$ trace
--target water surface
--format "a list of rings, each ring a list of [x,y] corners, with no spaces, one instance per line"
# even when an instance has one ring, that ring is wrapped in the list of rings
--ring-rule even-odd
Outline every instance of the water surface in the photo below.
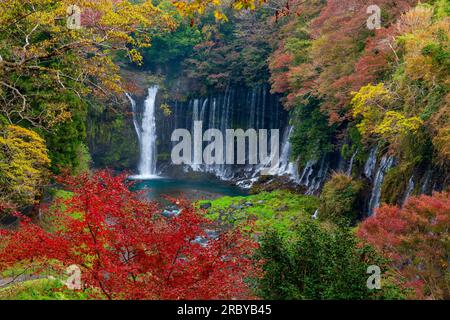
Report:
[[[245,190],[223,181],[210,177],[199,179],[180,179],[160,177],[155,179],[145,180],[136,180],[132,188],[134,190],[142,190],[148,199],[165,202],[163,196],[167,196],[180,198],[181,197],[193,201],[204,199],[213,199],[224,196],[239,196],[248,195]]]

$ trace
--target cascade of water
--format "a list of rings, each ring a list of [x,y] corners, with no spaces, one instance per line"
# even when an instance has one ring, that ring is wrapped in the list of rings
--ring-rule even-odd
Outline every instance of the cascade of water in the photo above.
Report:
[[[268,138],[270,142],[270,129],[285,129],[280,150],[281,157],[278,169],[274,174],[279,175],[284,175],[288,174],[294,177],[296,164],[290,162],[290,149],[289,136],[292,129],[284,127],[284,123],[280,126],[279,122],[285,122],[280,117],[282,113],[277,97],[270,94],[268,86],[259,86],[251,89],[227,87],[223,94],[212,94],[206,99],[199,98],[191,100],[184,104],[175,102],[173,125],[177,128],[193,129],[194,122],[199,120],[203,121],[203,133],[208,129],[219,129],[226,139],[226,129],[235,129],[240,128],[244,130],[251,129],[269,129],[269,134]],[[241,183],[250,186],[260,173],[261,165],[253,165],[248,163],[243,166],[222,164],[196,165],[184,166],[184,170],[189,170],[212,173],[223,180],[247,180]],[[246,146],[246,156],[248,161],[248,146]],[[209,159],[203,159],[205,163]],[[209,143],[204,143],[204,147]]]
[[[266,110],[266,100],[267,90],[268,92],[266,85],[264,85],[262,91],[262,102],[261,119],[260,128],[265,128],[265,124]]]
[[[191,126],[191,130],[193,130],[195,121],[199,121],[199,101],[198,99],[194,99],[193,104],[192,121]],[[199,165],[192,162],[191,168],[195,171],[199,169]],[[192,145],[193,143],[192,148],[194,148],[194,144],[195,142],[193,138]],[[192,160],[194,160],[193,158]]]
[[[227,88],[225,95],[223,99],[222,110],[221,124],[222,124],[221,128],[221,132],[225,135],[227,128],[228,130],[231,126],[230,119],[230,105],[231,101],[232,89]],[[221,179],[226,180],[230,177],[230,171],[226,169],[229,167],[224,163],[224,164],[219,165],[217,169],[217,174]]]
[[[291,135],[293,130],[293,126],[290,126],[285,129],[285,132],[283,136],[282,147],[279,162],[279,169],[278,173],[287,173],[287,170],[290,162],[289,159],[291,151],[291,145],[289,139]]]
[[[250,109],[251,109],[250,116],[248,124],[248,128],[255,128],[255,124],[256,106],[256,90],[257,89],[253,88],[251,96],[251,100]]]
[[[304,169],[299,179],[297,180],[299,184],[306,185],[304,186],[309,186],[309,181],[310,177],[313,172],[313,168],[317,161],[315,160],[309,160],[306,164]]]
[[[126,95],[130,102],[132,107],[132,114],[133,124],[139,141],[140,143],[141,137],[141,131],[137,118],[136,102],[135,101],[131,96],[130,94],[126,93]]]
[[[192,123],[193,125],[194,121],[197,121],[199,117],[199,101],[198,99],[194,99],[193,106],[193,114]]]
[[[208,98],[206,98],[203,102],[200,114],[199,120],[205,121],[204,120],[205,116],[206,108],[208,102]]]
[[[210,104],[209,117],[208,129],[213,129],[215,128],[216,116],[216,111],[217,99],[215,96],[212,100],[212,103]],[[206,171],[209,172],[214,173],[214,168],[216,164],[211,164],[213,165],[206,165]],[[208,154],[207,159],[206,157],[205,162],[209,163],[211,160],[210,154]]]
[[[233,113],[233,103],[235,96],[235,90],[232,88],[229,94],[227,102],[227,115],[226,122],[227,124],[225,130],[226,132],[226,129],[231,129],[232,127]],[[225,166],[225,171],[224,178],[227,179],[231,179],[233,176],[233,171],[231,167],[226,165]]]
[[[354,160],[354,159],[356,156],[358,152],[358,151],[359,150],[355,151],[350,160],[349,166],[347,170],[346,174],[350,176],[352,173],[353,166]]]
[[[414,180],[414,175],[412,175],[409,180],[408,183],[407,189],[406,189],[404,198],[403,199],[403,204],[407,199],[407,198],[411,196],[414,190],[415,185]]]
[[[210,110],[210,116],[208,129],[216,128],[214,127],[215,123],[216,111],[216,107],[217,99],[215,98],[213,98],[212,104]]]
[[[381,189],[384,177],[387,172],[394,164],[395,158],[391,156],[384,155],[381,160],[377,171],[375,177],[373,184],[373,187],[369,204],[368,211],[369,215],[372,215],[375,208],[379,207],[380,203],[381,195]]]
[[[329,164],[325,157],[322,157],[318,173],[312,177],[310,184],[308,180],[308,183],[309,187],[306,193],[307,195],[311,195],[316,193],[324,182],[326,178]]]
[[[364,175],[369,179],[371,179],[373,175],[376,165],[376,157],[378,149],[379,148],[376,147],[372,148],[369,154],[369,156],[365,164],[364,169]]]
[[[278,163],[274,168],[269,171],[269,174],[281,176],[286,175],[290,176],[293,179],[295,179],[296,173],[295,167],[296,165],[290,161],[291,149],[291,144],[289,140],[293,131],[293,126],[288,126],[284,131],[282,140],[281,147],[280,155]],[[258,168],[258,173],[263,169],[264,165]]]
[[[139,176],[136,178],[149,179],[157,177],[156,172],[156,132],[155,111],[156,97],[158,90],[158,86],[153,86],[148,89],[148,95],[144,103],[144,110],[141,128],[140,151]]]
[[[425,176],[424,181],[421,187],[421,193],[426,194],[428,191],[429,193],[429,186],[431,179],[432,174],[432,170],[430,169],[426,172]]]

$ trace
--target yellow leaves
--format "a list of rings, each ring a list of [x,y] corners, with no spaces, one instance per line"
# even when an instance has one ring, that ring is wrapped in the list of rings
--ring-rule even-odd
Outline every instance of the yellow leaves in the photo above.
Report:
[[[33,204],[39,192],[39,187],[48,173],[48,169],[50,162],[44,140],[36,132],[14,125],[10,125],[3,129],[3,133],[0,133],[0,193],[6,196],[9,200],[22,205],[28,205]]]
[[[363,136],[368,136],[375,130],[374,125],[382,120],[384,107],[389,104],[392,98],[388,90],[385,88],[383,83],[380,83],[375,86],[369,84],[369,85],[363,87],[357,92],[352,93],[354,96],[351,102],[354,117],[362,116],[362,121],[357,125],[359,130]]]
[[[237,10],[239,10],[243,9],[244,5],[240,2],[236,2],[233,4],[233,8]]]
[[[111,30],[107,32],[107,36],[109,40],[120,41],[132,44],[134,44],[134,40],[132,36],[124,32],[116,30]]]
[[[257,5],[260,5],[266,2],[265,0],[238,0],[233,2],[233,8],[237,10],[247,9],[251,10],[255,10]]]
[[[177,9],[181,16],[187,16],[192,18],[196,14],[204,14],[208,8],[212,8],[214,11],[214,16],[217,21],[228,21],[228,19],[221,9],[222,5],[227,4],[227,2],[219,0],[198,0],[194,1],[180,0],[173,0],[172,3]],[[263,0],[236,0],[231,3],[232,8],[236,10],[255,10],[257,6],[267,1]]]
[[[64,122],[70,119],[71,119],[72,114],[69,110],[69,108],[67,104],[63,103],[53,103],[49,102],[44,105],[45,113],[43,121],[44,121],[46,126],[48,127],[52,127],[57,124],[60,123]]]
[[[176,25],[174,10],[163,10],[153,5],[151,0],[134,1],[102,0],[32,0],[33,6],[25,5],[20,0],[5,0],[0,2],[0,32],[2,36],[0,47],[3,59],[9,63],[9,73],[27,73],[27,77],[33,72],[39,73],[36,78],[42,77],[42,67],[48,68],[49,61],[54,69],[51,75],[55,80],[55,87],[66,89],[72,87],[71,80],[79,82],[80,86],[76,92],[84,92],[83,86],[90,87],[92,92],[99,93],[100,96],[108,96],[107,88],[101,88],[92,84],[109,83],[117,91],[118,80],[101,81],[101,78],[114,78],[118,73],[118,69],[111,66],[109,61],[102,61],[106,66],[99,65],[100,60],[105,54],[112,58],[117,53],[130,56],[132,60],[138,63],[142,63],[142,58],[137,48],[148,47],[152,38],[161,33],[172,30]],[[71,5],[77,5],[81,10],[81,30],[70,30],[67,26],[67,8]],[[86,76],[79,76],[86,73],[100,81],[88,81]],[[28,39],[30,45],[24,46]],[[58,79],[55,74],[62,75]],[[111,50],[106,53],[105,49]]]
[[[394,111],[388,111],[384,116],[380,124],[377,125],[374,131],[374,133],[384,137],[388,139],[390,137],[394,135],[404,135],[410,133],[416,133],[423,124],[423,120],[417,117],[413,117],[407,118],[402,114],[398,112]]]
[[[130,51],[129,49],[129,55],[132,61],[139,63],[137,64],[142,64],[143,58],[141,54],[135,49],[131,49]]]
[[[385,139],[388,141],[393,142],[399,138],[408,134],[415,134],[424,123],[418,116],[408,117],[398,111],[391,110],[395,102],[393,98],[393,94],[386,88],[382,82],[375,86],[369,85],[362,87],[359,91],[355,93],[351,102],[354,116],[363,118],[357,126],[361,134],[366,138],[372,135],[376,135]]]
[[[172,114],[172,110],[171,110],[170,106],[164,103],[162,103],[160,107],[160,108],[163,112],[163,113],[166,117],[171,115]]]
[[[214,16],[217,21],[228,21],[228,19],[225,14],[224,14],[220,11],[216,10],[215,12],[214,10]]]
[[[380,83],[375,86],[370,84],[361,88],[358,92],[353,92],[354,97],[351,101],[353,108],[354,112],[354,116],[362,115],[366,112],[368,107],[371,106],[376,105],[380,106],[388,104],[392,99],[392,98],[388,90],[385,88],[384,83]]]

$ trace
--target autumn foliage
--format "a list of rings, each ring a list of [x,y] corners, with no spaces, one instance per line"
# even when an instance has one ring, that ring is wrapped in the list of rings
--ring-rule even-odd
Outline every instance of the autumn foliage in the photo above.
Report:
[[[402,208],[386,205],[376,210],[376,214],[363,222],[358,232],[359,237],[370,243],[383,255],[391,260],[393,269],[405,280],[404,286],[415,290],[415,298],[449,299],[449,254],[450,193],[443,193],[436,193],[432,196],[411,197]]]
[[[21,206],[32,205],[39,200],[41,186],[48,175],[48,169],[50,162],[45,142],[41,136],[35,132],[18,126],[10,125],[11,126],[0,127],[0,217],[3,210],[1,204],[11,206],[16,205]]]
[[[248,298],[253,297],[244,279],[256,275],[257,269],[250,256],[256,244],[236,231],[221,234],[216,238],[208,238],[204,230],[208,223],[192,207],[180,200],[176,203],[182,209],[179,215],[168,219],[160,215],[155,204],[139,200],[139,194],[130,191],[123,175],[113,176],[106,170],[91,176],[87,174],[76,177],[64,178],[62,182],[73,192],[73,196],[59,204],[53,213],[51,227],[43,228],[22,217],[19,228],[14,231],[0,231],[0,270],[20,262],[51,263],[58,261],[62,270],[73,263],[81,268],[83,286],[105,298],[114,299],[217,299]],[[199,241],[203,237],[208,241]]]

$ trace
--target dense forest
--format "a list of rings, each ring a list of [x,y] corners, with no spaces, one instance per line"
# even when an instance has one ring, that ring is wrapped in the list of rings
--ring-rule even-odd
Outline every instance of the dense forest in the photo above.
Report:
[[[374,0],[369,4],[362,0],[172,0],[5,0],[0,3],[0,299],[449,299],[450,139],[449,49],[450,5],[447,0]],[[178,128],[192,129],[199,119],[210,129],[281,129],[280,167],[269,175],[261,175],[262,166],[193,165],[180,167],[171,163],[171,133]],[[143,180],[142,161],[153,156],[151,174],[159,176],[149,185]],[[163,188],[161,198],[148,197],[151,188]],[[174,183],[178,194],[162,183]],[[371,275],[371,270],[379,270],[379,279]]]

